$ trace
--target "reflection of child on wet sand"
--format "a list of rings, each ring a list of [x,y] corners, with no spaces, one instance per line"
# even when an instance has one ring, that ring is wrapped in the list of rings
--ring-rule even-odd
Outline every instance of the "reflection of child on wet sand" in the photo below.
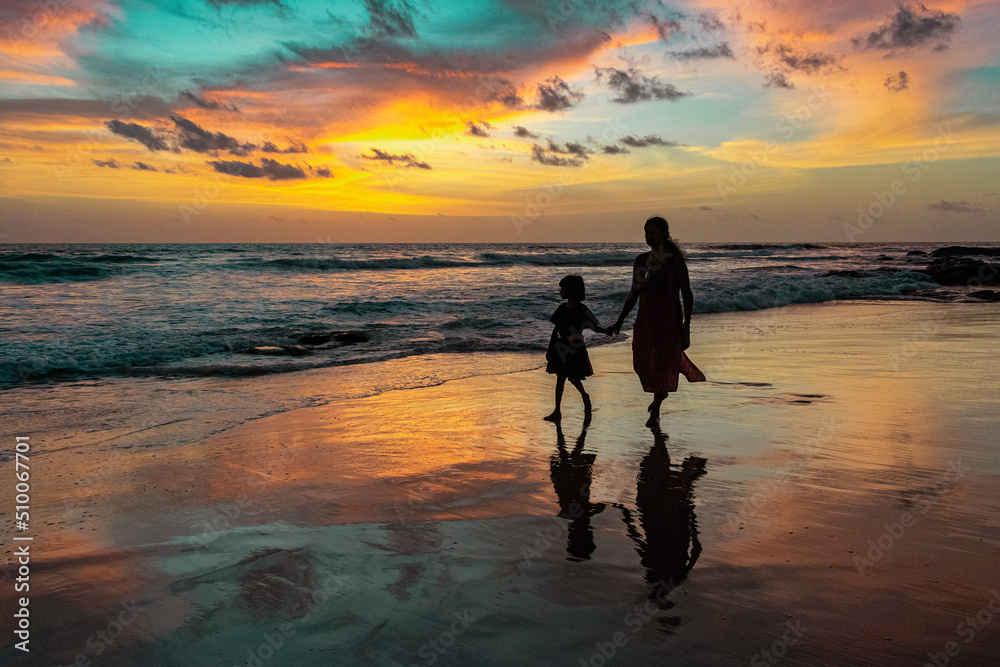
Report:
[[[565,303],[559,306],[549,321],[555,325],[546,354],[547,365],[546,371],[557,376],[555,395],[555,410],[543,419],[550,421],[558,421],[561,417],[560,408],[565,382],[567,378],[581,394],[586,414],[592,412],[590,399],[582,384],[584,378],[593,374],[592,368],[582,334],[586,327],[600,333],[608,334],[608,330],[601,327],[593,313],[582,303],[585,298],[585,289],[583,277],[569,274],[560,281],[560,296],[566,299]]]

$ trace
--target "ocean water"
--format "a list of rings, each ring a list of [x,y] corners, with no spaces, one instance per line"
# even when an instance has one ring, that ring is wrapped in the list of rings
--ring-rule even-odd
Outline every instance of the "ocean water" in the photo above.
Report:
[[[615,320],[629,286],[631,261],[646,248],[640,244],[423,244],[419,245],[257,244],[7,244],[0,250],[0,389],[43,383],[130,377],[161,378],[236,377],[377,362],[415,355],[542,351],[550,333],[549,317],[559,303],[558,279],[573,272],[586,278],[588,306],[607,324]],[[941,287],[919,272],[931,259],[909,251],[929,252],[944,244],[882,244],[686,244],[696,314],[767,308],[844,299],[962,299],[962,289]],[[362,333],[368,340],[347,345],[337,340],[297,347],[297,354],[254,355],[247,350],[264,346],[283,348],[298,345],[305,334]],[[595,334],[588,344],[603,345],[610,339]]]

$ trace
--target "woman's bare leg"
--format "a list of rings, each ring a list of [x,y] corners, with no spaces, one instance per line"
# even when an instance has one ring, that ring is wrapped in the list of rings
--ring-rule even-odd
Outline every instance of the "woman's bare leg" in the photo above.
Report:
[[[646,423],[646,426],[653,426],[659,423],[659,414],[661,403],[668,397],[668,392],[654,393],[654,399],[648,408],[649,413],[649,417]]]

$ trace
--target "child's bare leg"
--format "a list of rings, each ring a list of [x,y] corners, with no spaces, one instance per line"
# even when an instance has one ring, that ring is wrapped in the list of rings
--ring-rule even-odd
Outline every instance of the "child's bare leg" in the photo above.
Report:
[[[566,376],[559,374],[557,376],[555,392],[555,408],[553,412],[542,419],[549,421],[558,421],[561,417],[561,412],[560,410]]]
[[[573,385],[581,394],[584,406],[585,413],[590,413],[592,409],[590,398],[583,386],[582,380],[571,378],[570,381]]]

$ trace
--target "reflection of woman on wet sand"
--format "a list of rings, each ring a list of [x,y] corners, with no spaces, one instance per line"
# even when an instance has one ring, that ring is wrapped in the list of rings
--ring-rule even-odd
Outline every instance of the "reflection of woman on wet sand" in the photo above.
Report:
[[[660,405],[670,392],[676,392],[678,385],[678,375],[681,371],[690,382],[705,381],[705,376],[684,354],[684,339],[689,337],[690,323],[693,310],[693,297],[690,286],[687,267],[682,253],[670,236],[668,223],[663,217],[650,217],[645,224],[645,239],[651,250],[638,256],[634,262],[632,284],[618,319],[608,330],[616,334],[637,302],[639,307],[633,330],[633,366],[642,384],[643,390],[654,395],[649,407],[648,427],[658,422]]]
[[[675,585],[684,580],[701,553],[693,500],[693,482],[705,472],[706,459],[690,456],[685,459],[678,470],[672,469],[666,443],[666,436],[654,427],[654,444],[640,464],[637,480],[636,505],[642,532],[641,536],[630,510],[620,505],[628,533],[635,543],[649,583],[664,582],[668,585]]]
[[[590,502],[590,491],[596,454],[584,454],[583,449],[589,420],[585,420],[582,430],[572,451],[567,451],[565,440],[560,424],[556,422],[557,434],[557,452],[550,457],[550,475],[560,507],[559,517],[569,519],[567,546],[568,560],[580,561],[589,559],[596,548],[590,523],[590,517],[603,511],[606,506],[602,503],[594,504]]]

